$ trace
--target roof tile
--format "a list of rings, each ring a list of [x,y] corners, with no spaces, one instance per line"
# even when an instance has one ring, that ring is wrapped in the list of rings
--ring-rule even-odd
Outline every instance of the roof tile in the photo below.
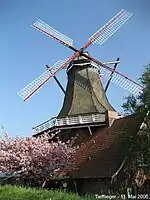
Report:
[[[71,170],[70,175],[74,178],[102,178],[111,177],[117,170],[120,166],[124,158],[125,154],[125,152],[123,148],[121,150],[116,141],[120,133],[121,134],[136,134],[138,131],[143,120],[142,116],[136,115],[132,115],[118,119],[115,120],[111,127],[107,127],[97,132],[91,139],[78,149],[74,157],[73,167],[71,167],[75,170]]]

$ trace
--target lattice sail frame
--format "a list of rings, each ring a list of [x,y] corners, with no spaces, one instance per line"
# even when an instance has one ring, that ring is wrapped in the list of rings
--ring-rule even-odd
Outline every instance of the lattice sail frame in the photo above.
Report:
[[[74,55],[69,58],[68,58],[63,64],[61,60],[61,63],[57,62],[57,64],[53,65],[53,69],[48,70],[45,72],[40,76],[29,84],[18,93],[25,101],[27,99],[39,90],[49,79],[55,75],[55,73],[64,68],[73,60],[78,56],[79,56],[79,52],[80,51],[73,47],[72,48],[73,40],[61,33],[51,27],[47,24],[42,21],[43,20],[37,20],[32,26],[38,30],[51,37],[57,40],[66,46],[70,48],[76,52]],[[101,45],[105,42],[123,25],[133,14],[126,11],[122,9],[119,13],[108,22],[93,35],[89,38],[89,42],[87,42],[80,50],[84,50],[93,43],[96,43]],[[130,80],[132,80],[127,78],[123,81],[123,79],[125,79],[125,75],[124,78],[120,73],[116,74],[112,80],[112,82],[113,82],[117,84],[123,88],[128,90],[129,92],[133,92],[134,90],[134,95],[138,84],[135,87],[134,82],[133,80],[132,82],[132,87],[129,87],[129,83],[131,84]],[[110,73],[112,72],[108,66],[107,66],[103,68],[103,63],[99,62],[102,67],[101,68],[101,72],[104,74],[106,78],[110,77]],[[92,60],[97,63],[95,59],[91,57],[91,61]],[[60,63],[60,66],[56,65]],[[121,83],[121,78],[122,80],[123,82]],[[83,55],[84,57],[84,52]]]
[[[73,45],[73,40],[65,35],[61,33],[44,22],[42,20],[38,19],[35,23],[32,24],[32,28],[33,27],[44,33],[49,36],[55,39],[57,38],[67,44],[71,46]]]
[[[36,79],[31,82],[26,86],[19,92],[17,93],[23,100],[27,100],[26,99],[30,94],[34,95],[44,84],[42,83],[47,82],[47,81],[51,75],[52,74],[57,70],[59,66],[67,60],[68,59],[62,59],[64,60],[60,60],[53,65],[53,66],[48,69],[42,74],[36,78]],[[120,63],[120,60],[119,62],[117,61],[109,61],[102,64],[113,64],[117,62],[118,63]],[[66,69],[65,67],[64,69]]]
[[[102,27],[89,38],[89,40],[92,43],[100,44],[101,45],[105,43],[117,30],[121,28],[126,21],[134,14],[132,13],[131,13],[123,9],[109,21]],[[44,22],[42,20],[38,19],[37,21],[32,24],[32,28],[33,27],[45,34],[57,40],[65,45],[70,46],[74,45],[73,44],[73,40],[65,35],[61,33]]]
[[[129,12],[128,12],[123,9],[121,11],[108,22],[95,33],[88,39],[91,41],[92,41],[92,43],[100,44],[101,45],[105,43],[117,30],[121,28],[126,21],[134,14]],[[97,38],[95,40],[95,38],[97,34]]]
[[[44,84],[41,86],[42,83],[47,82],[47,81],[51,75],[52,74],[56,71],[61,64],[65,62],[66,59],[62,60],[60,60],[53,65],[53,66],[48,69],[42,74],[26,86],[19,92],[17,93],[23,100],[27,100],[26,99],[31,93],[32,95],[35,94]]]
[[[126,90],[132,94],[137,95],[141,92],[142,92],[143,87],[138,84],[136,84],[125,77],[123,77],[119,74],[114,71],[114,73],[112,77],[111,82]],[[93,62],[92,61],[91,65],[99,69],[100,71],[101,76],[102,76],[108,80],[109,80],[109,79],[111,75],[112,71],[110,71],[107,69],[98,65]]]

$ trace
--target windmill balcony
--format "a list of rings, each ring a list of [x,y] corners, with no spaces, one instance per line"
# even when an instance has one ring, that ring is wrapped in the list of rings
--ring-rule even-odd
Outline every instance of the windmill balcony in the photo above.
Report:
[[[93,126],[106,125],[107,117],[106,113],[96,113],[98,114],[82,115],[73,116],[69,116],[62,118],[52,118],[49,120],[33,128],[34,132],[34,134],[38,134],[48,130],[56,128],[61,129],[65,129],[75,127],[73,128],[79,127],[83,127],[88,125]]]

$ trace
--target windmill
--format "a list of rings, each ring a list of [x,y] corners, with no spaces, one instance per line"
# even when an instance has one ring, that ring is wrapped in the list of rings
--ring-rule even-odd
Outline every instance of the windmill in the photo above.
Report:
[[[123,9],[95,33],[90,37],[88,42],[84,46],[78,50],[73,45],[73,40],[49,26],[49,25],[40,20],[38,20],[31,26],[59,42],[75,52],[72,56],[64,60],[60,60],[52,66],[47,69],[44,73],[25,87],[18,93],[23,99],[25,101],[35,94],[39,89],[53,77],[54,77],[57,82],[65,94],[64,104],[57,118],[52,122],[51,120],[41,125],[36,128],[37,132],[46,130],[46,127],[51,127],[54,123],[56,127],[75,125],[77,127],[78,124],[87,124],[90,128],[93,124],[97,124],[101,123],[106,125],[108,121],[108,111],[115,112],[115,110],[109,103],[105,94],[109,85],[110,81],[125,89],[131,93],[136,95],[141,91],[143,87],[138,83],[126,76],[117,71],[116,70],[116,64],[120,62],[118,58],[115,62],[108,62],[104,63],[95,59],[85,50],[92,44],[104,44],[117,30],[121,28],[124,24],[133,14]],[[61,70],[67,68],[68,82],[67,87],[65,91],[55,76],[57,72]],[[108,81],[106,87],[104,92],[104,90],[99,77],[99,74],[102,74]],[[84,107],[85,101],[80,100],[85,98],[87,96],[88,102]],[[109,67],[108,64],[115,64],[114,68]]]

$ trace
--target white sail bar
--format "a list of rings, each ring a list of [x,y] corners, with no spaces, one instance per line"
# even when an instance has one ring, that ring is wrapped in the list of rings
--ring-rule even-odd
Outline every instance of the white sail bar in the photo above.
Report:
[[[110,65],[119,64],[121,62],[119,61],[105,61],[107,62],[102,62],[102,64],[106,65]]]

